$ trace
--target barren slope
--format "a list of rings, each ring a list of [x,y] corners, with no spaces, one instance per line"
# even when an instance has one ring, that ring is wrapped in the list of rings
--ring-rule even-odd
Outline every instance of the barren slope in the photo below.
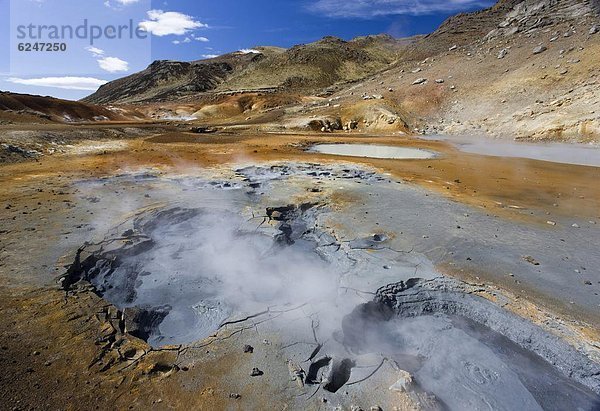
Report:
[[[338,93],[333,98],[338,102],[336,110],[328,107],[320,111],[309,111],[311,115],[340,116],[343,122],[358,119],[362,128],[374,130],[381,129],[379,123],[372,121],[362,122],[366,111],[388,110],[401,117],[413,131],[432,133],[481,133],[518,138],[594,142],[600,141],[600,97],[598,56],[600,52],[598,2],[582,0],[551,1],[547,0],[503,1],[488,10],[449,19],[435,32],[411,46],[397,66]],[[371,99],[379,94],[384,98]]]
[[[403,49],[412,43],[415,39],[397,40],[385,35],[361,37],[348,42],[335,37],[326,37],[314,43],[303,45],[298,45],[280,54],[264,59],[249,67],[219,87],[223,90],[247,89],[260,88],[280,88],[284,90],[300,90],[309,91],[327,87],[340,82],[355,81],[387,68],[399,58]]]
[[[356,39],[348,42],[332,37],[327,37],[314,43],[296,46],[288,50],[274,47],[259,47],[249,52],[237,52],[211,59],[192,62],[156,61],[143,71],[109,83],[103,86],[95,93],[82,100],[96,104],[171,101],[183,98],[194,98],[205,92],[218,91],[239,91],[275,89],[285,92],[300,90],[309,93],[336,83],[357,80],[387,68],[399,57],[400,52],[414,40],[396,40],[388,36],[370,36]]]
[[[4,92],[0,92],[0,121],[7,123],[23,123],[66,122],[101,121],[114,120],[119,121],[131,119],[133,112],[90,104],[64,100],[48,97]]]
[[[183,95],[197,93],[212,90],[234,72],[251,63],[264,57],[263,54],[247,53],[234,53],[213,59],[191,62],[184,62],[161,60],[154,62],[145,70],[103,85],[97,92],[83,99],[83,101],[97,104],[120,103],[127,103],[143,101],[157,101],[174,99]]]

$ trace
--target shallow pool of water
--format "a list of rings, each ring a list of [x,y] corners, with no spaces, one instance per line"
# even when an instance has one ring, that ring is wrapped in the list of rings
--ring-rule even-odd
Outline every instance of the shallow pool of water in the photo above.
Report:
[[[579,144],[553,143],[533,143],[519,142],[508,140],[497,140],[485,137],[449,136],[439,136],[430,136],[423,138],[429,140],[439,140],[448,141],[452,143],[460,150],[467,153],[478,154],[490,156],[524,158],[558,163],[600,167],[600,147],[596,146]]]
[[[358,144],[320,144],[312,147],[309,151],[326,154],[357,157],[361,157],[385,159],[428,159],[436,157],[434,153],[426,150],[393,146]]]

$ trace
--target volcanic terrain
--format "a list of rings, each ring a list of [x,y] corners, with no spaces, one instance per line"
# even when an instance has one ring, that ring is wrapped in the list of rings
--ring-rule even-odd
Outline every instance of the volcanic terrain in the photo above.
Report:
[[[193,62],[156,61],[143,71],[107,84],[80,102],[4,92],[0,93],[0,376],[1,409],[170,409],[517,410],[600,410],[600,64],[600,2],[593,0],[502,0],[487,10],[453,17],[430,35],[401,39],[379,34],[346,41],[332,36],[288,49],[266,46]]]

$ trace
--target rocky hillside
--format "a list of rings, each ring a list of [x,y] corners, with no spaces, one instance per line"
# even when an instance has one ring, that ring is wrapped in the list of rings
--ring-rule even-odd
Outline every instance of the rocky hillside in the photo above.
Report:
[[[433,33],[424,37],[422,42],[418,42],[409,51],[408,56],[426,58],[446,51],[454,45],[464,45],[491,38],[501,33],[511,35],[518,33],[528,35],[538,30],[569,21],[576,24],[578,19],[595,16],[600,8],[598,0],[499,0],[493,7],[477,12],[460,14],[450,18],[446,21]]]
[[[145,101],[155,101],[173,100],[180,96],[213,90],[230,76],[252,63],[264,58],[264,54],[246,53],[234,53],[213,59],[191,62],[184,62],[161,60],[154,62],[145,70],[103,85],[98,91],[81,101],[98,104],[121,103],[129,103]]]
[[[468,44],[484,37],[485,35],[498,26],[498,22],[502,20],[507,13],[512,10],[515,5],[521,2],[521,0],[501,0],[491,8],[480,11],[469,13],[462,13],[452,17],[447,20],[434,32],[424,37],[409,48],[404,57],[404,61],[413,60],[421,60],[444,52],[455,45],[460,44]]]
[[[319,110],[308,108],[299,113],[307,118],[322,116],[341,118],[342,123],[359,119],[360,128],[375,131],[389,128],[387,119],[401,118],[411,131],[420,133],[475,134],[489,134],[497,137],[557,141],[600,142],[600,68],[597,57],[600,53],[600,2],[596,0],[502,0],[493,7],[476,13],[459,15],[448,20],[436,31],[410,45],[394,67],[338,92],[330,97],[335,104]],[[290,120],[289,124],[306,124],[298,117]]]
[[[303,91],[307,93],[341,82],[354,81],[387,68],[398,59],[402,50],[412,43],[414,39],[396,40],[388,35],[363,37],[347,42],[334,37],[327,37],[314,43],[296,46],[288,50],[274,47],[259,47],[251,52],[237,52],[211,59],[192,62],[156,61],[143,71],[109,83],[101,87],[97,92],[82,101],[98,104],[171,101],[211,91],[243,91],[269,89],[277,89],[283,91]]]
[[[288,91],[296,90],[301,91],[312,91],[328,87],[337,83],[344,83],[358,80],[388,68],[399,59],[406,47],[414,42],[417,38],[398,40],[386,35],[362,37],[347,41],[334,37],[326,37],[316,42],[304,45],[297,45],[283,52],[261,60],[250,66],[221,85],[218,89],[227,90],[267,88],[277,88]]]

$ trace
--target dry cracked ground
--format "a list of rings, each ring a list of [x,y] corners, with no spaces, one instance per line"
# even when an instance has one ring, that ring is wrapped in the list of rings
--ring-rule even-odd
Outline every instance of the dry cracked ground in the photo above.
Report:
[[[600,295],[599,165],[577,165],[558,155],[555,162],[517,157],[498,157],[466,151],[452,141],[360,134],[343,135],[344,143],[385,145],[433,154],[420,159],[385,159],[330,155],[314,151],[317,144],[339,143],[340,135],[239,133],[192,134],[164,124],[140,126],[138,137],[77,143],[70,152],[0,167],[1,235],[0,249],[1,286],[0,345],[2,409],[415,409],[598,409],[600,385]],[[89,132],[102,135],[106,130],[89,126]]]

